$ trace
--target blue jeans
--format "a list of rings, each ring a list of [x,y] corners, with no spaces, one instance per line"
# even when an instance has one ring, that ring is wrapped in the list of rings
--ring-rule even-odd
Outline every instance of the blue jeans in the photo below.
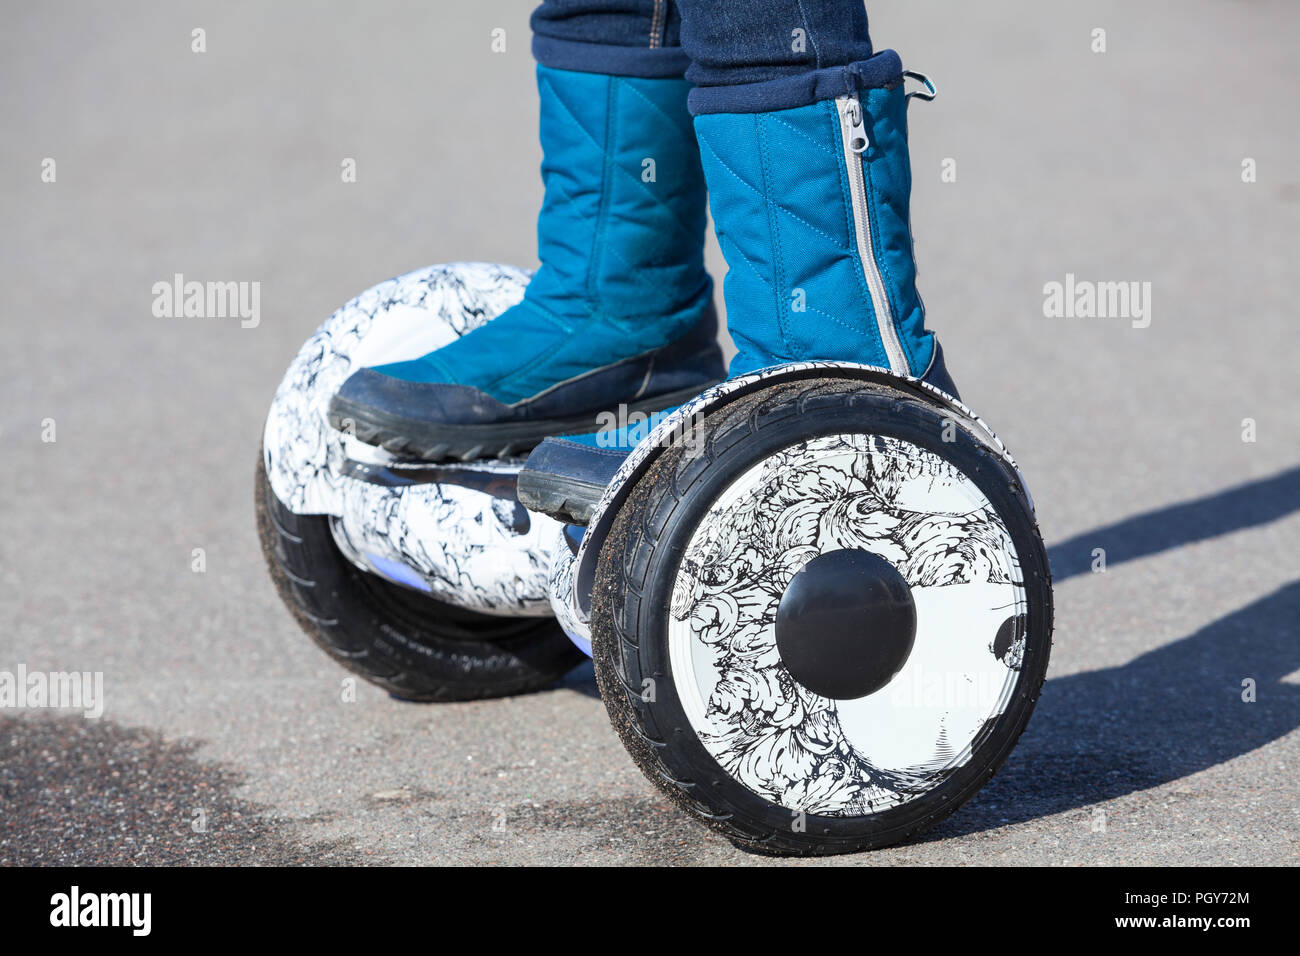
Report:
[[[533,53],[540,64],[557,69],[642,77],[685,77],[695,85],[688,100],[692,113],[760,112],[797,107],[885,83],[900,72],[898,60],[892,52],[873,57],[864,0],[544,0],[532,16]]]

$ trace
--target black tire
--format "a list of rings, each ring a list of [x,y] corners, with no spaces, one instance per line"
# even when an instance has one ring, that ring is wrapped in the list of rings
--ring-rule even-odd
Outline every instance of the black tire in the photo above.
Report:
[[[344,557],[333,540],[328,517],[295,515],[274,495],[260,453],[256,473],[256,506],[258,533],[271,576],[286,605],[309,637],[344,667],[400,698],[418,701],[458,701],[519,694],[547,687],[584,660],[584,655],[570,642],[554,619],[494,617],[457,607],[359,570]]]
[[[736,400],[706,418],[704,453],[691,458],[680,445],[664,450],[633,490],[614,521],[598,560],[592,601],[593,658],[598,686],[615,729],[646,776],[675,804],[745,849],[772,854],[805,855],[842,853],[881,847],[904,841],[953,813],[993,776],[1010,752],[1027,723],[1044,681],[1051,641],[1052,613],[1050,571],[1031,509],[1012,466],[973,433],[959,427],[956,442],[940,443],[944,420],[957,417],[917,395],[860,382],[824,379],[777,386]],[[868,816],[806,815],[804,832],[793,832],[790,812],[734,780],[711,756],[691,726],[672,680],[667,635],[673,583],[692,534],[712,503],[739,474],[764,457],[805,439],[861,429],[866,421],[876,433],[894,435],[940,454],[971,477],[1004,519],[1021,560],[1028,603],[1025,652],[1013,696],[1001,718],[974,741],[972,758],[919,797]],[[647,677],[655,681],[653,701],[642,699]]]

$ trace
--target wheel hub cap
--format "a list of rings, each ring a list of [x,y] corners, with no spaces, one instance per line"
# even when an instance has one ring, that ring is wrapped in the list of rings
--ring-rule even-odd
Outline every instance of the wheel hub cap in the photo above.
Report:
[[[775,624],[775,638],[782,661],[794,679],[815,693],[833,700],[853,700],[868,696],[886,686],[906,663],[916,637],[916,609],[907,580],[888,560],[862,548],[831,551],[813,558],[794,576],[779,604]]]

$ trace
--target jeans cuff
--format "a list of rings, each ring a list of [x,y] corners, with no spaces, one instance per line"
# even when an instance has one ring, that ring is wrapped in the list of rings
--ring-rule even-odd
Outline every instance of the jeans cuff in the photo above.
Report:
[[[892,86],[902,80],[902,62],[895,50],[884,50],[866,60],[761,82],[727,86],[695,87],[688,95],[688,108],[693,115],[720,113],[756,113],[795,108],[866,89]]]
[[[645,78],[682,78],[690,61],[681,47],[633,47],[559,39],[533,34],[532,51],[537,62],[545,67],[570,71]]]

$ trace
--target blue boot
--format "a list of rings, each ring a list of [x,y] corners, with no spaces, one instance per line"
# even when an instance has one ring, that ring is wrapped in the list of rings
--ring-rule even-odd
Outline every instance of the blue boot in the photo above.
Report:
[[[916,288],[909,207],[911,175],[907,138],[907,99],[898,55],[886,50],[868,62],[878,82],[864,89],[797,107],[764,112],[703,114],[695,121],[718,239],[729,268],[724,284],[729,330],[738,350],[729,370],[733,378],[775,364],[813,360],[849,361],[883,367],[901,375],[918,377],[956,396],[935,336],[925,328],[923,304]],[[547,440],[530,456],[519,479],[519,498],[527,507],[571,521],[585,521],[617,467],[645,430]]]
[[[545,197],[538,222],[539,268],[519,304],[455,341],[416,360],[361,369],[349,377],[332,400],[328,415],[335,428],[349,427],[363,441],[431,460],[501,456],[529,449],[547,435],[578,433],[596,429],[601,412],[638,413],[681,403],[724,375],[710,280],[703,266],[706,188],[686,99],[690,84],[680,79],[641,79],[537,67]]]

